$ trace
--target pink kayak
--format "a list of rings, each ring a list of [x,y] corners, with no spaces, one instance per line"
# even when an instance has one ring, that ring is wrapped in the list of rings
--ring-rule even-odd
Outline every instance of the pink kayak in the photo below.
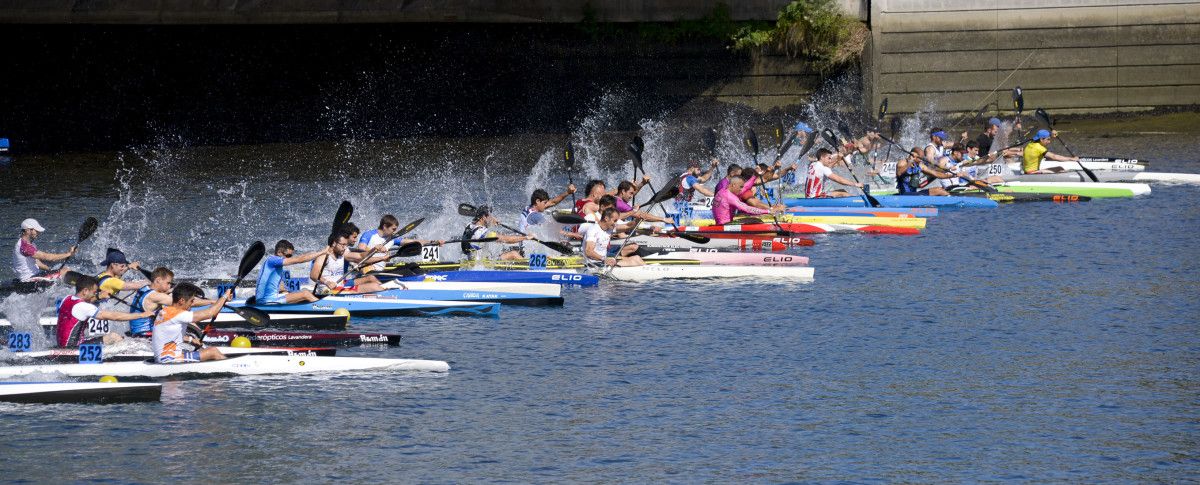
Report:
[[[656,262],[671,262],[681,260],[696,260],[703,264],[730,265],[756,265],[771,266],[776,265],[803,266],[808,264],[810,258],[803,256],[779,253],[751,252],[724,252],[697,250],[688,251],[659,252],[642,257],[646,262],[652,264]]]

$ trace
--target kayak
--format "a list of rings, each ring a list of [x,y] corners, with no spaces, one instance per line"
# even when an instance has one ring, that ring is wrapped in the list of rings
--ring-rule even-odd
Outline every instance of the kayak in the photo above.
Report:
[[[755,223],[753,224],[728,224],[721,226],[714,225],[704,226],[683,226],[678,228],[680,232],[706,234],[710,232],[757,233],[764,233],[775,232],[780,230],[804,234],[827,233],[863,233],[878,234],[911,235],[919,234],[921,230],[916,228],[894,227],[877,225],[782,223],[778,225],[771,223]],[[922,217],[913,220],[926,221]]]
[[[900,214],[905,214],[915,217],[934,217],[938,215],[938,209],[934,207],[834,207],[827,206],[815,207],[797,207],[788,207],[786,212],[817,216],[865,216],[888,217],[900,217]],[[702,202],[694,203],[690,206],[692,213],[691,217],[698,218],[713,218],[711,208],[711,198],[705,197]],[[803,194],[785,194],[785,198],[803,198]],[[885,190],[884,195],[889,194]]]
[[[668,251],[664,250],[640,255],[647,264],[661,264],[668,261],[693,260],[702,264],[725,265],[807,265],[809,261],[808,257],[789,254],[781,254],[757,252],[728,252],[706,251]]]
[[[815,217],[807,215],[784,214],[774,218],[768,215],[756,216],[740,216],[734,218],[733,223],[737,224],[758,223],[766,223],[770,224],[777,220],[782,223],[792,223],[810,225],[826,224],[831,225],[852,225],[875,226],[922,229],[926,227],[926,219],[905,215],[897,217],[857,216]],[[715,220],[697,218],[692,220],[686,225],[691,226],[712,226],[716,224]]]
[[[246,337],[254,347],[347,347],[369,345],[392,346],[398,346],[402,337],[398,334],[366,333],[321,333],[299,332],[285,332],[266,330],[214,330],[205,332],[204,341],[208,345],[227,344],[237,337]]]
[[[1095,171],[1094,173],[1099,182],[1166,182],[1200,184],[1200,174],[1153,172],[1128,172],[1106,171]],[[1077,170],[1068,170],[1063,172],[1028,174],[1004,175],[1005,181],[1046,182],[1091,182],[1091,178],[1084,172]]]
[[[1043,190],[1050,192],[1087,196],[1093,198],[1120,197],[1131,197],[1151,194],[1151,187],[1147,184],[1141,183],[1069,182],[1036,182],[1012,181],[998,186],[1003,187],[1013,192],[1032,192]]]
[[[951,192],[956,196],[965,197],[975,197],[984,198],[1001,203],[1034,202],[1050,202],[1065,203],[1090,201],[1091,197],[1066,194],[1040,193],[1001,192],[991,193],[976,189],[959,189]]]
[[[249,354],[264,355],[328,356],[336,356],[336,349],[330,348],[271,347],[257,348],[217,347],[223,354],[228,356]],[[51,350],[12,353],[10,360],[19,361],[58,362],[79,362],[79,349],[61,348],[49,349]],[[103,362],[120,362],[149,360],[154,357],[153,351],[145,350],[126,350],[111,353],[103,352],[102,357]],[[149,346],[149,340],[145,339],[146,345]]]
[[[106,404],[160,401],[162,385],[153,383],[105,383],[83,382],[0,382],[0,401],[20,403],[39,403],[43,404],[76,403]]]
[[[14,366],[0,366],[0,378],[13,378],[34,374],[56,373],[71,377],[89,377],[108,376],[147,379],[226,376],[235,375],[302,374],[330,372],[374,370],[388,370],[445,372],[449,370],[447,362],[428,360],[342,357],[258,355],[248,354],[231,357],[225,360],[172,364],[159,364],[148,361],[122,362],[109,362],[97,364],[53,364]]]
[[[499,317],[500,303],[429,300],[414,300],[393,298],[370,294],[362,295],[328,296],[318,301],[292,304],[254,304],[250,306],[273,313],[300,313],[304,314],[333,312],[338,309],[347,309],[352,316],[465,316]],[[236,300],[226,304],[232,307],[246,306],[246,300]]]
[[[404,282],[417,281],[457,281],[502,282],[541,283],[557,284],[561,286],[595,286],[600,282],[598,278],[592,275],[578,274],[572,271],[533,271],[523,270],[519,271],[483,270],[448,270],[446,271],[434,271],[422,274],[410,275],[403,275],[384,273],[372,273],[382,280],[389,280],[393,279]]]
[[[669,279],[725,278],[761,278],[809,281],[813,280],[814,268],[806,266],[747,266],[725,265],[645,265],[632,267],[615,267],[604,270],[599,270],[597,274],[620,281],[631,281],[636,282]]]
[[[1149,162],[1137,159],[1093,157],[1080,157],[1083,166],[1093,171],[1141,172],[1146,170]],[[1041,169],[1062,168],[1068,170],[1079,170],[1079,162],[1061,162],[1043,159],[1040,164]],[[1006,164],[1008,169],[1013,173],[1019,173],[1023,170],[1020,162]]]
[[[429,281],[403,282],[391,281],[384,284],[385,290],[375,294],[379,297],[406,299],[419,299],[501,303],[525,306],[563,306],[564,300],[561,296],[561,285],[544,283],[503,283],[481,282],[451,282]]]
[[[58,280],[43,279],[29,282],[13,280],[8,280],[0,281],[0,296],[7,296],[11,294],[27,294],[39,292],[55,285]]]
[[[675,249],[690,249],[694,248],[711,249],[773,251],[781,251],[794,247],[811,246],[815,243],[811,238],[797,237],[742,235],[730,234],[728,238],[724,238],[718,233],[710,233],[704,235],[713,238],[707,243],[699,243],[675,236],[636,236],[630,239],[634,243],[638,244],[640,248],[653,252]],[[623,239],[613,239],[611,243],[619,246],[623,243]]]
[[[310,314],[293,314],[268,312],[271,318],[270,326],[274,328],[340,329],[346,328],[348,323],[348,317],[336,315],[329,312]],[[251,326],[244,318],[229,310],[229,313],[223,312],[218,314],[214,323],[212,323],[212,328],[239,328]],[[39,318],[39,323],[44,329],[51,330],[57,325],[57,316],[44,316]],[[11,322],[6,319],[0,319],[0,328],[12,326]]]
[[[927,207],[950,208],[994,208],[998,206],[996,202],[985,199],[947,196],[893,195],[883,195],[875,197],[883,207]],[[854,196],[850,197],[818,198],[785,198],[783,203],[789,207],[866,207],[866,203],[861,197]]]

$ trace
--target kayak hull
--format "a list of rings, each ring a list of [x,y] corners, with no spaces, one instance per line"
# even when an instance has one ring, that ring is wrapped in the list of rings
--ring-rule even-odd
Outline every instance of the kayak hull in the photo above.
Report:
[[[683,238],[670,236],[636,236],[630,240],[648,251],[658,252],[664,250],[693,249],[709,249],[771,251],[780,251],[796,247],[811,246],[815,243],[811,238],[797,237],[763,236],[710,233],[704,235],[713,238],[707,243],[697,243]],[[620,245],[624,241],[613,239],[612,244]]]
[[[406,359],[388,359],[343,357],[255,355],[251,354],[232,357],[225,360],[174,364],[159,364],[147,361],[127,362],[112,362],[97,364],[54,364],[0,367],[0,378],[15,378],[37,373],[54,373],[72,377],[94,377],[111,375],[120,378],[153,379],[171,379],[241,375],[304,374],[374,370],[443,372],[449,371],[449,364],[441,361]]]
[[[418,275],[397,276],[393,279],[404,282],[417,281],[460,281],[495,282],[544,283],[565,286],[595,286],[599,283],[599,279],[592,275],[585,275],[572,272],[550,271],[533,271],[523,270],[519,271],[503,270],[455,270],[451,271],[435,271]]]
[[[949,208],[994,208],[998,206],[996,202],[985,199],[944,196],[921,196],[881,195],[876,198],[883,207],[926,207]],[[789,207],[866,207],[866,202],[860,197],[835,197],[833,198],[785,198],[783,203]]]
[[[906,235],[920,234],[920,229],[913,228],[872,225],[844,224],[788,223],[775,224],[769,223],[755,223],[753,224],[729,224],[721,226],[714,225],[704,226],[684,226],[679,228],[680,232],[695,233],[720,233],[724,232],[743,233],[767,233],[776,232],[780,230],[803,234],[842,233],[860,233]],[[926,219],[914,218],[913,220],[918,220],[923,223]]]
[[[323,333],[301,332],[284,332],[265,330],[213,330],[205,333],[204,342],[209,345],[220,345],[227,344],[237,337],[246,337],[254,347],[350,347],[368,345],[391,346],[398,346],[402,336],[398,334],[368,333]]]
[[[322,314],[284,314],[278,313],[270,314],[272,328],[310,329],[317,329],[334,330],[347,328],[349,318],[342,316],[334,315],[328,311]],[[227,309],[217,315],[216,321],[211,326],[217,329],[251,327],[244,318]],[[52,316],[39,317],[39,323],[44,329],[53,330],[57,324],[57,318]],[[11,328],[11,322],[6,319],[0,319],[0,330],[6,327]]]
[[[809,281],[813,280],[814,268],[805,266],[732,266],[710,265],[646,265],[633,267],[615,267],[600,273],[614,280],[636,282],[653,281],[667,279],[743,278],[757,278],[784,279],[796,281]]]
[[[649,264],[653,264],[681,259],[694,260],[701,264],[720,265],[745,265],[749,266],[770,265],[788,265],[803,266],[809,263],[809,257],[782,253],[740,252],[692,251],[662,251],[654,254],[641,256],[643,260]]]
[[[349,295],[345,296],[328,296],[316,302],[291,304],[254,304],[256,308],[273,313],[330,313],[339,309],[345,309],[353,316],[465,316],[498,317],[500,304],[489,302],[476,302],[396,299],[374,295]],[[228,303],[230,307],[244,306],[246,300],[239,300]]]
[[[747,221],[755,221],[765,223],[773,223],[776,219],[781,223],[787,223],[836,226],[847,225],[880,226],[905,228],[922,229],[926,227],[926,218],[912,217],[906,214],[887,217],[871,216],[824,216],[816,217],[800,214],[783,214],[774,219],[767,215],[759,216],[741,216],[734,219],[731,224],[743,224]],[[716,225],[715,219],[707,218],[696,218],[688,222],[687,226],[711,226]]]
[[[1099,182],[1160,182],[1177,183],[1200,184],[1200,174],[1153,172],[1128,172],[1106,171],[1094,171]],[[1033,182],[1091,182],[1091,178],[1084,172],[1068,170],[1064,172],[1032,174],[1023,174],[1004,176],[1005,180]]]
[[[1012,181],[996,187],[1003,191],[1036,193],[1042,191],[1055,193],[1079,195],[1094,198],[1104,198],[1115,197],[1120,198],[1147,195],[1152,192],[1148,184],[1138,183],[1050,182],[1032,182]]]
[[[23,403],[58,404],[62,403],[111,404],[160,401],[162,384],[132,383],[100,383],[66,382],[0,382],[0,401]]]

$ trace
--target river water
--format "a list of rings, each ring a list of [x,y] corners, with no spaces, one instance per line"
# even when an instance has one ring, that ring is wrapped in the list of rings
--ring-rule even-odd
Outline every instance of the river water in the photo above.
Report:
[[[1180,481],[1200,479],[1200,267],[1196,232],[1200,218],[1200,188],[1156,185],[1150,197],[1064,205],[1027,204],[982,211],[943,211],[920,237],[829,236],[796,251],[810,257],[817,279],[804,284],[757,280],[631,284],[605,282],[598,288],[566,290],[564,308],[503,307],[501,318],[356,318],[352,329],[403,333],[399,349],[347,349],[338,355],[440,359],[453,366],[445,375],[363,374],[293,378],[253,377],[167,383],[161,403],[106,406],[0,404],[0,481],[18,481],[413,482],[766,482]],[[421,236],[455,237],[467,222],[453,212],[458,202],[491,203],[514,217],[531,188],[544,186],[554,192],[567,181],[557,157],[564,136],[536,134],[503,138],[195,148],[173,139],[120,152],[20,158],[0,171],[0,227],[15,228],[24,217],[37,217],[49,230],[38,242],[47,250],[66,248],[84,216],[97,216],[103,227],[83,248],[80,267],[90,269],[108,246],[121,247],[135,260],[172,266],[181,277],[228,276],[248,242],[286,237],[302,248],[316,248],[340,199],[353,201],[358,225],[368,229],[384,213],[395,213],[403,222],[425,216]],[[1155,171],[1200,172],[1194,135],[1130,135],[1113,138],[1077,135],[1070,141],[1091,153],[1149,158]],[[621,150],[629,134],[584,127],[572,134],[580,161],[573,179],[629,177]],[[678,169],[694,142],[674,141],[684,129],[646,122],[647,168],[660,180]],[[0,311],[23,326],[51,302],[48,296],[13,296],[0,303]],[[738,135],[723,135],[722,151],[732,157]]]

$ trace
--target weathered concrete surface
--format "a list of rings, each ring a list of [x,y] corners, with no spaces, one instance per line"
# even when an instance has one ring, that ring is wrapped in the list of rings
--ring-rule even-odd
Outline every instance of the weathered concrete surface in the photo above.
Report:
[[[1135,110],[1158,106],[1200,105],[1200,0],[1011,0],[1003,3],[990,0],[875,0],[871,2],[872,37],[864,62],[871,107],[887,97],[892,112],[910,112],[929,109],[944,111],[972,111],[989,102],[1008,109],[1012,87],[1023,87],[1027,107],[1055,108],[1056,112],[1098,112]]]

